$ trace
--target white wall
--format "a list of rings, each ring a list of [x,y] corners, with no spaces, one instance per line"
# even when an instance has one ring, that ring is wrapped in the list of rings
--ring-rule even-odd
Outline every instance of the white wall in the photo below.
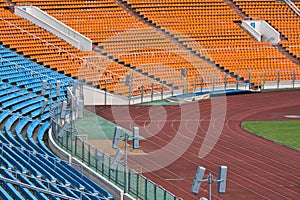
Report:
[[[261,33],[256,30],[256,29],[252,27],[250,22],[244,21],[243,21],[241,26],[251,34],[256,40],[260,42],[262,41],[262,37]]]
[[[271,44],[278,44],[280,41],[280,33],[273,28],[272,26],[265,21],[263,20],[243,20],[242,23],[242,27],[246,30],[254,37],[259,41],[268,42]]]
[[[15,14],[22,17],[35,24],[43,28],[59,37],[75,47],[82,51],[91,51],[92,49],[92,41],[88,38],[56,19],[45,12],[34,6],[27,6],[17,7],[16,5],[15,10]]]
[[[85,105],[105,105],[105,91],[91,87],[87,86],[84,86],[83,88],[84,102]],[[129,99],[125,97],[123,97],[119,95],[115,95],[107,92],[106,95],[106,105],[128,105],[129,103]]]

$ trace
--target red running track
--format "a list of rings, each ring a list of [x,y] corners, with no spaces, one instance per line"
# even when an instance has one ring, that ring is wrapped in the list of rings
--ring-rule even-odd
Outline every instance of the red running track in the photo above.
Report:
[[[198,195],[189,193],[197,166],[203,166],[217,178],[219,164],[228,166],[227,190],[225,194],[217,194],[217,184],[213,184],[213,199],[246,199],[257,200],[268,199],[272,200],[281,199],[300,199],[300,152],[280,145],[248,133],[240,128],[241,122],[249,120],[290,120],[283,115],[300,115],[300,91],[283,91],[277,92],[261,93],[222,97],[212,100],[208,100],[176,106],[116,106],[108,107],[102,106],[86,107],[90,110],[94,110],[99,115],[128,129],[134,126],[139,126],[141,135],[147,139],[140,141],[140,148],[150,155],[129,156],[130,163],[144,165],[144,175],[178,196],[188,200],[193,199],[198,199],[202,196],[207,197],[207,185],[203,183]],[[220,128],[220,135],[216,134]]]

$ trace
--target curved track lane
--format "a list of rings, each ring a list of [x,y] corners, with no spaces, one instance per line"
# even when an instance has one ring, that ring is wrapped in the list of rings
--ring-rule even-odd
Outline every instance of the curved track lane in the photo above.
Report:
[[[226,97],[226,114],[220,137],[213,134],[207,137],[209,127],[217,130],[218,122],[222,121],[222,111],[219,118],[217,109],[212,114],[212,101],[208,100],[179,106],[116,106],[110,107],[98,106],[88,109],[95,110],[97,114],[126,128],[130,129],[134,126],[139,126],[141,135],[147,139],[140,142],[140,148],[149,154],[161,150],[168,145],[170,146],[160,158],[156,158],[144,156],[129,156],[130,164],[146,165],[143,171],[148,171],[144,175],[183,199],[199,199],[201,195],[207,197],[207,187],[205,183],[201,184],[201,189],[198,195],[191,194],[190,189],[197,166],[203,166],[217,178],[218,165],[228,165],[227,193],[223,194],[217,194],[217,184],[213,184],[213,199],[245,199],[258,200],[267,199],[273,200],[280,199],[300,199],[300,152],[291,149],[248,133],[240,128],[241,121],[283,120],[293,120],[284,117],[284,115],[300,115],[300,91],[284,91],[279,92],[259,93]],[[204,142],[204,137],[208,141],[204,144],[209,145],[217,140],[209,154],[202,158],[199,157],[199,151]],[[167,159],[169,154],[170,158],[175,155],[180,155],[166,166],[153,172],[149,169],[157,167]],[[172,145],[173,139],[178,136],[185,142],[190,143],[187,149],[184,145]],[[194,134],[191,130],[197,130]],[[128,112],[130,116],[124,114]]]

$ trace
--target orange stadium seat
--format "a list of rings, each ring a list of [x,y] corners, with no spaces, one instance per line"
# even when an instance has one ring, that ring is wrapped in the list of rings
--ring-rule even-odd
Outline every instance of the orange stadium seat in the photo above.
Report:
[[[92,39],[93,43],[101,47],[101,51],[124,64],[137,69],[169,84],[173,83],[178,87],[183,84],[180,75],[182,67],[188,69],[188,84],[193,85],[195,79],[198,86],[204,78],[207,86],[214,76],[218,78],[221,85],[225,75],[211,63],[213,63],[225,70],[246,80],[252,74],[252,81],[258,80],[255,84],[260,85],[262,80],[273,81],[274,77],[270,74],[265,77],[255,77],[262,74],[256,72],[283,71],[282,79],[290,76],[285,74],[285,71],[297,70],[297,65],[273,46],[265,42],[257,42],[242,29],[236,22],[243,20],[222,0],[209,0],[159,1],[123,0],[138,14],[163,29],[181,43],[206,58],[209,62],[203,60],[186,51],[166,36],[137,18],[113,0],[97,1],[85,1],[81,0],[69,1],[38,1],[12,0],[20,5],[28,3],[39,7],[66,24]],[[291,30],[299,24],[294,19],[295,15],[283,3],[273,0],[255,1],[233,0],[249,17],[256,19],[265,19],[271,22],[288,40],[280,42],[284,47],[293,54],[297,56],[298,49],[298,41],[294,38],[299,33]],[[276,18],[289,15],[285,20],[293,23],[280,23]],[[29,50],[37,59],[42,59],[36,55],[40,50],[33,48]],[[76,70],[66,63],[69,72],[76,76]],[[234,79],[228,76],[232,84]],[[93,79],[87,74],[85,78]],[[45,51],[44,54],[52,54]],[[98,81],[102,85],[102,81]]]
[[[102,89],[105,87],[105,82],[109,82],[109,86],[106,90],[117,93],[122,93],[122,91],[127,91],[126,96],[128,92],[128,86],[124,85],[125,78],[125,74],[132,71],[120,64],[106,60],[108,59],[93,52],[81,52],[77,49],[48,32],[17,16],[8,11],[1,8],[0,16],[2,20],[0,20],[1,27],[0,40],[2,44],[7,45],[11,48],[13,48],[27,56],[52,68],[70,75],[74,77],[78,77]],[[136,72],[132,72],[135,79],[140,83],[157,82]],[[86,57],[96,57],[97,61],[90,62],[90,65],[83,67],[83,63],[87,60]],[[138,86],[135,87],[133,91],[137,90]],[[121,92],[114,89],[118,88]],[[119,87],[115,87],[117,83]],[[116,78],[112,78],[113,75]]]
[[[298,19],[299,17],[283,2],[278,1],[274,0],[263,1],[259,0],[251,2],[247,1],[238,0],[234,0],[241,10],[242,9],[250,18],[260,20],[267,20],[271,24],[283,35],[287,38],[287,40],[283,40],[279,43],[282,45],[291,53],[299,58],[300,56],[300,52],[299,48],[300,42],[298,38],[300,32],[299,28],[300,23]],[[300,5],[298,2],[295,2],[296,5]],[[268,12],[265,10],[268,9]]]
[[[224,78],[224,73],[219,70],[211,64],[195,56],[184,50],[163,34],[159,32],[154,28],[139,20],[121,7],[113,0],[102,1],[97,3],[78,0],[76,1],[65,1],[55,5],[47,4],[47,1],[30,1],[31,5],[36,5],[64,23],[68,25],[83,34],[92,39],[93,43],[99,45],[104,53],[126,64],[143,71],[149,75],[164,81],[170,85],[174,83],[175,87],[181,87],[184,83],[180,78],[181,70],[184,66],[189,72],[187,76],[189,85],[194,85],[194,79],[199,87],[201,83],[200,76],[204,77],[204,80],[212,80],[207,77],[218,76]],[[143,67],[146,63],[153,66],[164,66],[166,73],[157,72],[151,68]],[[228,77],[228,81],[235,82],[233,78]],[[17,3],[27,2],[18,0]],[[207,82],[206,85],[213,84]],[[71,7],[67,8],[68,4]],[[208,13],[214,12],[213,10]]]
[[[248,77],[249,72],[255,73],[258,69],[261,71],[290,71],[299,67],[274,47],[267,43],[256,42],[234,22],[243,20],[222,0],[190,1],[168,1],[160,2],[154,1],[126,0],[126,2],[140,14],[157,25],[165,29],[176,37],[180,41],[195,50],[202,55],[222,66],[226,69],[242,77]],[[284,11],[276,9],[279,5],[283,5],[283,2],[279,3],[274,0],[264,1],[259,5],[259,1],[245,1],[234,0],[240,5],[244,5],[243,10],[250,7],[246,12],[255,12],[252,18],[261,15],[271,15],[276,22],[282,26],[287,26],[288,23],[282,23],[271,14],[272,12],[265,12],[266,7],[271,11],[273,8],[275,14],[279,14],[284,17],[293,11],[285,8]],[[275,79],[271,74],[269,78],[267,75],[267,81],[272,81]],[[294,46],[288,43],[285,48],[292,49],[287,46]],[[253,80],[261,80],[257,77],[253,77]],[[284,40],[282,44],[287,43]],[[260,84],[260,81],[254,83]]]

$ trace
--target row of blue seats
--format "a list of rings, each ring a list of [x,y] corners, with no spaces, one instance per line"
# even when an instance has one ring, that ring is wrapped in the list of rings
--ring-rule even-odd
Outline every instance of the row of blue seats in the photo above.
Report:
[[[8,49],[0,45],[1,51],[6,52],[2,54],[0,52],[0,78],[3,80],[8,80],[9,83],[15,83],[20,86],[38,82],[42,82],[42,80],[48,80],[51,82],[55,81],[60,80],[62,86],[67,85],[73,85],[73,79],[57,72],[51,70],[35,63],[24,57],[19,55],[15,52],[12,52]]]
[[[88,192],[93,191],[92,193],[94,196],[97,192],[93,188],[89,186],[93,183],[86,177],[84,175],[84,181],[81,180],[82,176],[79,172],[75,170],[71,167],[65,163],[63,171],[60,171],[60,175],[64,175],[62,177],[66,178],[67,176],[72,182],[74,184],[79,184],[77,183],[85,184],[85,187],[82,187],[81,185],[76,185],[82,189],[86,187],[90,187],[89,188]],[[57,159],[52,157],[52,159],[51,157],[52,163],[48,163],[51,162],[44,159],[46,158],[41,157],[41,154],[36,155],[42,163],[47,163],[47,165],[42,168],[47,168],[48,166],[57,167],[59,166]],[[7,130],[7,134],[11,134],[8,130],[12,125],[13,123],[17,121],[18,117],[17,115],[12,115],[7,121],[5,125],[5,127]],[[38,126],[39,122],[38,120],[34,120],[28,127],[27,132],[27,137],[31,137],[32,135],[33,130]],[[23,118],[19,123],[16,128],[16,132],[19,132],[26,124],[31,119],[27,118]],[[28,164],[24,163],[29,158],[23,157],[23,159],[17,156],[17,155],[11,152],[8,154],[4,154],[4,156],[8,157],[8,161],[13,159],[7,156],[10,155],[14,155],[15,157],[14,158],[21,161],[24,165]],[[69,176],[63,172],[66,171],[70,171],[70,169],[75,174],[77,174],[77,177],[81,177],[77,180],[73,180],[75,179],[71,177],[68,177]],[[15,163],[12,164],[17,165],[17,167],[21,172],[25,173],[27,172],[25,168]],[[34,176],[41,176],[38,172],[38,171],[31,167],[30,172],[34,174],[36,175]],[[98,190],[99,190],[103,193],[108,193],[100,187],[95,184],[94,183],[94,187],[99,187]],[[29,164],[32,166],[36,166],[36,168],[40,168],[36,165],[37,164],[33,162]],[[30,151],[27,156],[31,157],[29,156],[34,152]],[[42,135],[38,135],[40,141],[41,139]],[[46,124],[45,128],[51,125],[50,124]],[[49,174],[45,172],[48,177],[49,179]],[[52,176],[55,173],[51,172]],[[91,182],[88,184],[84,182],[86,182]],[[48,170],[46,171],[52,170],[48,168]],[[43,133],[45,129],[42,131]],[[26,167],[28,170],[28,166]],[[55,179],[51,179],[52,181]],[[18,156],[20,153],[19,151]]]
[[[4,126],[6,135],[8,140],[9,140],[11,144],[18,147],[23,149],[27,149],[35,153],[36,152],[24,139],[21,132],[17,132],[16,131],[16,135],[12,134],[11,131],[12,125],[18,120],[20,120],[20,116],[16,114],[12,114],[7,120]],[[16,136],[17,140],[13,137]],[[15,130],[17,131],[17,129]]]
[[[59,72],[54,72],[50,69],[46,68],[42,68],[33,70],[32,69],[28,69],[24,67],[22,68],[20,67],[16,69],[16,71],[12,69],[10,69],[3,71],[0,72],[0,75],[2,79],[8,79],[22,77],[25,75],[26,76],[31,76],[35,78],[42,78],[46,76],[48,76],[55,79],[66,78],[61,74],[57,73]],[[15,73],[13,73],[11,72],[15,71]]]
[[[5,90],[12,87],[12,85],[8,84],[0,83],[0,91],[3,90],[7,91]]]
[[[39,114],[39,112],[33,112],[42,106],[42,102],[46,100],[44,96],[38,96],[34,93],[30,93],[26,90],[20,90],[22,89],[17,87],[13,87],[8,90],[1,90],[0,93],[0,103],[4,109],[5,108],[11,107],[11,111],[16,111],[21,110],[22,115],[23,114],[28,114],[31,110],[32,112],[32,117],[37,117]],[[66,94],[66,92],[61,92],[61,95],[57,97],[55,92],[56,91],[46,91],[46,94],[51,94],[53,98],[56,96],[58,100],[62,101],[67,99]],[[43,120],[46,120],[49,115],[49,113],[42,115]],[[49,101],[45,111],[49,111],[50,101]],[[5,95],[2,94],[7,94]]]
[[[5,168],[1,169],[7,171],[14,168],[14,171],[19,172],[23,174],[31,177],[40,181],[50,184],[55,186],[59,185],[65,190],[63,191],[56,188],[55,191],[62,195],[67,195],[76,198],[80,197],[72,191],[78,191],[79,196],[85,196],[85,199],[102,199],[102,197],[98,196],[98,192],[94,187],[98,185],[91,186],[92,181],[87,181],[83,180],[80,174],[76,174],[71,176],[68,172],[70,167],[67,163],[64,162],[59,159],[51,158],[51,160],[46,158],[40,154],[32,155],[32,152],[28,151],[22,151],[16,147],[10,147],[3,145],[0,151],[1,155],[3,155],[1,160]],[[107,197],[113,197],[108,194]],[[38,163],[43,164],[38,166]],[[28,193],[26,196],[28,199]],[[24,181],[18,180],[24,182]]]
[[[24,117],[21,121],[19,118],[20,116],[15,114],[11,115],[10,114],[12,113],[8,112],[3,112],[0,116],[2,120],[6,117],[1,117],[2,116],[7,116],[8,118],[5,124],[6,136],[11,135],[13,134],[10,132],[11,128],[14,123],[18,122],[18,123],[15,129],[17,135],[21,135],[19,132],[23,129],[30,120],[30,118],[28,118]],[[30,149],[30,153],[28,153],[28,157],[23,157],[17,156],[21,153],[19,151],[18,155],[15,154],[11,152],[8,153],[10,154],[5,154],[6,156],[10,155],[14,155],[14,159],[13,159],[9,157],[7,159],[13,162],[12,160],[16,160],[21,161],[23,165],[27,165],[23,162],[30,159],[30,155],[35,154],[36,154],[35,148],[34,150],[31,142],[31,146],[25,145],[26,142],[22,139],[18,138],[19,142],[13,141],[13,137],[7,137],[11,139],[10,140],[11,146],[20,149],[18,148],[22,147],[25,149]],[[28,126],[27,131],[27,138],[32,136],[32,133],[37,127],[40,122],[37,120],[35,120]],[[32,162],[29,163],[29,164],[39,170],[30,169],[30,173],[37,175],[35,176],[41,176],[37,173],[42,169],[38,167],[36,163]],[[47,166],[46,165],[42,165],[43,170],[44,169],[48,169],[45,171],[43,171],[44,176],[47,176],[48,178],[52,177],[53,178],[52,174],[46,173],[47,172],[51,171],[51,169],[46,167],[50,165],[48,162]],[[20,165],[16,164],[18,163],[13,163],[15,167],[17,167],[21,172],[25,173],[27,172],[28,166],[25,168]],[[73,184],[83,183],[90,179],[86,178],[82,183],[82,180],[75,180],[71,177],[68,177]],[[89,190],[93,188],[88,184],[83,187],[81,187],[82,189],[88,187],[90,188],[87,191],[95,195],[95,189],[92,190],[92,192]],[[58,177],[63,177],[64,179],[68,176],[62,171],[60,171],[60,176]],[[42,136],[40,135],[38,140],[42,140]],[[46,128],[50,126],[49,122],[47,125],[46,123]],[[43,162],[44,163],[49,161],[44,160]],[[43,160],[40,156],[39,160]],[[106,192],[102,189],[101,193],[102,192]],[[24,144],[26,147],[24,148]],[[56,173],[56,177],[58,176]],[[95,186],[97,186],[96,183]]]
[[[73,79],[52,71],[19,55],[0,45],[0,124],[4,125],[4,132],[0,130],[0,142],[2,146],[0,153],[3,155],[0,160],[2,166],[0,170],[0,176],[14,180],[43,189],[48,189],[62,195],[67,195],[73,198],[94,199],[113,198],[112,195],[75,169],[60,159],[47,148],[43,140],[45,134],[50,129],[50,106],[60,102],[52,102],[51,98],[55,98],[56,101],[66,100],[66,86],[73,85]],[[0,189],[0,196],[9,199],[50,199],[60,199],[53,195],[48,195],[23,189],[1,180]],[[42,80],[47,79],[47,88],[46,93],[48,97],[38,95],[42,90]],[[56,97],[56,85],[58,80],[60,80],[60,95]],[[43,112],[40,112],[47,97],[48,102]],[[11,176],[11,172],[19,173],[18,177]],[[39,71],[36,75],[32,71]]]
[[[2,61],[0,58],[0,67],[1,65],[0,72],[2,73],[6,73],[8,71],[22,70],[27,70],[38,71],[42,69],[46,69],[43,66],[36,63],[34,63],[29,60],[23,60],[21,63],[20,61],[17,67],[14,63],[13,63],[6,61],[2,59]]]
[[[50,157],[56,157],[46,146],[43,140],[44,136],[50,127],[50,123],[47,121],[43,123],[40,127],[37,134],[37,142],[39,145],[40,149],[44,152],[46,153],[44,154]]]
[[[3,168],[0,169],[0,170],[3,175],[11,180],[17,181],[17,179],[22,181],[25,184],[32,186],[34,186],[24,175],[20,173],[16,173],[13,175],[9,172],[11,171],[6,170]],[[44,194],[38,191],[34,191],[32,194],[27,188],[23,188],[28,190],[22,190],[21,188],[21,192],[25,194],[27,200],[28,199],[43,199],[45,200],[49,198]],[[34,194],[36,195],[34,196],[33,194]]]
[[[28,159],[27,158],[17,157],[19,156],[13,153],[14,152],[9,152],[9,154],[4,154],[6,153],[2,152],[5,158],[6,155],[6,158],[12,162],[22,173],[26,173],[29,166],[24,162]],[[6,122],[5,124],[6,134],[11,134],[9,130],[10,130],[12,125],[19,119],[19,115],[12,115]],[[16,127],[16,131],[19,136],[20,132],[26,125],[30,120],[30,118],[23,118],[18,124]],[[28,127],[27,132],[27,136],[31,138],[33,130],[38,126],[39,122],[38,120],[34,120]],[[34,174],[35,176],[39,177],[41,176],[38,171],[34,168],[30,167],[30,172]],[[30,148],[30,154],[28,152],[28,157],[31,154],[36,154],[35,150],[34,152],[31,146],[26,145],[26,150]],[[54,178],[50,174],[45,171],[42,171],[47,174],[45,175],[49,178],[53,178],[51,179],[53,182]],[[26,169],[19,164],[14,162],[16,160],[21,161],[23,165],[26,165]],[[21,145],[19,145],[14,141],[13,140],[13,145],[17,145],[19,148]],[[30,163],[30,166],[37,166],[37,164],[35,163]],[[9,157],[9,155],[13,155],[15,157],[13,158]],[[43,169],[47,168],[47,166],[43,166]],[[65,177],[60,181],[65,181]],[[64,183],[64,184],[69,185],[69,183],[65,182]],[[22,145],[24,145],[25,145],[24,141],[23,140]],[[46,170],[50,172],[51,169]],[[38,168],[40,167],[35,167]]]
[[[12,52],[10,50],[5,48],[1,45],[0,48],[0,54]]]
[[[2,88],[4,89],[0,90],[0,96],[6,95],[10,95],[10,94],[21,90],[21,88],[17,87],[11,87],[13,86],[9,84],[9,85],[8,87],[6,83],[5,85],[6,86]]]
[[[0,103],[3,103],[7,101],[11,100],[15,98],[17,98],[21,96],[29,94],[30,93],[26,90],[22,90],[17,88],[15,89],[13,89],[9,90],[7,95],[3,96],[0,97]]]
[[[5,66],[9,66],[13,69],[18,69],[18,66],[22,66],[26,64],[31,63],[31,61],[30,60],[19,57],[19,59],[14,61],[12,64],[12,62],[7,60],[1,59],[1,56],[0,59],[0,66],[5,67]]]
[[[2,63],[3,61],[12,62],[10,63],[14,62],[18,62],[25,59],[23,56],[19,56],[17,53],[16,56],[12,57],[5,58],[1,57]]]
[[[17,56],[19,55],[15,52],[13,52],[7,51],[3,49],[4,50],[0,51],[0,56],[3,58],[8,58]]]
[[[19,103],[23,102],[29,99],[31,99],[38,96],[37,95],[36,93],[30,93],[25,95],[19,96],[17,97],[1,103],[2,108],[7,108]]]
[[[0,177],[4,177],[9,179],[16,181],[20,181],[28,186],[37,187],[46,191],[50,189],[50,190],[59,194],[62,195],[65,193],[68,196],[64,196],[64,200],[67,197],[75,199],[89,200],[93,200],[95,199],[99,200],[99,198],[91,195],[90,194],[82,193],[82,192],[72,188],[68,188],[64,186],[42,181],[35,179],[30,176],[25,175],[18,172],[12,172],[11,170],[7,170],[3,167],[0,167],[0,172],[4,175]],[[35,196],[26,192],[29,192],[25,190],[19,190],[21,191],[16,190],[9,182],[8,184],[10,184],[9,186],[5,183],[4,187],[6,190],[0,188],[0,196],[5,197],[10,197],[9,193],[8,192],[12,193],[14,197],[18,195],[15,199],[24,199],[20,193],[20,192],[26,196],[26,199],[31,199],[29,200],[38,199],[53,199],[57,200],[60,198],[57,198],[51,194],[45,194],[37,190],[32,191]],[[107,199],[105,198],[100,198],[101,199]],[[6,198],[9,199],[13,199],[11,198]]]

